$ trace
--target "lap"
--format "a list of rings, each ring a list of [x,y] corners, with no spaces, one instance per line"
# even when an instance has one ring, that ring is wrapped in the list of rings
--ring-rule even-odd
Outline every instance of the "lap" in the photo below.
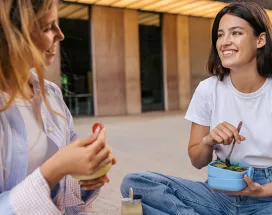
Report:
[[[153,203],[160,204],[166,203],[162,201],[166,198],[170,199],[175,198],[171,200],[179,207],[177,202],[178,200],[183,203],[182,207],[184,206],[191,207],[198,213],[202,215],[206,214],[210,215],[214,214],[215,215],[224,214],[224,208],[229,209],[229,205],[232,204],[231,197],[224,194],[215,192],[210,189],[206,183],[187,180],[171,176],[168,176],[157,173],[149,172],[145,172],[141,173],[134,173],[129,175],[127,180],[133,182],[129,185],[137,187],[136,192],[141,192],[136,194],[143,195],[143,200],[147,199]],[[153,194],[147,194],[151,192]]]
[[[128,191],[129,187],[133,187],[135,191],[135,194],[139,194],[143,196],[143,201],[147,201],[147,204],[153,206],[155,205],[166,204],[166,198],[174,203],[176,207],[185,206],[192,207],[197,214],[206,215],[237,214],[238,212],[242,215],[253,215],[272,214],[272,197],[264,198],[256,198],[235,196],[227,194],[216,192],[210,189],[207,183],[188,180],[176,177],[163,175],[158,173],[148,172],[137,173],[129,174],[124,180],[122,188]],[[121,193],[127,192],[125,190]],[[181,202],[185,205],[180,204]]]
[[[270,197],[259,198],[255,197],[240,197],[239,212],[243,215],[257,215],[272,214],[272,198]]]

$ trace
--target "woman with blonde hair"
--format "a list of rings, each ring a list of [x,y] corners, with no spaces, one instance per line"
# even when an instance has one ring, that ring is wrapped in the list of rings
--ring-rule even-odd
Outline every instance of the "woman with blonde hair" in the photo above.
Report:
[[[105,128],[98,135],[94,134],[83,139],[79,139],[74,131],[72,117],[63,100],[60,89],[54,84],[43,79],[43,72],[46,66],[52,63],[56,52],[56,44],[65,38],[58,25],[57,0],[0,0],[0,7],[0,214],[7,215],[18,214],[39,215],[80,214],[85,214],[90,211],[92,201],[97,197],[99,188],[109,181],[106,175],[94,180],[86,181],[78,181],[69,176],[75,174],[91,174],[101,167],[115,161],[110,155],[110,148],[105,142]]]

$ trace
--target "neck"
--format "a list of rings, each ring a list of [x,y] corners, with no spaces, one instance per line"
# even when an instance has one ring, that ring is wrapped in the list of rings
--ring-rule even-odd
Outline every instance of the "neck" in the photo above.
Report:
[[[26,99],[29,99],[33,98],[34,94],[34,93],[33,89],[32,84],[29,83],[27,84],[23,87],[25,93],[27,97]],[[20,99],[25,99],[23,95],[21,94],[23,93],[18,92],[15,97],[15,98]],[[5,93],[7,93],[9,95],[11,95],[12,92],[8,89],[3,91],[5,91]]]
[[[232,83],[237,90],[243,93],[251,93],[256,91],[262,87],[265,82],[266,78],[263,77],[258,74],[256,61],[254,64],[249,64],[245,66],[237,68],[234,69],[230,71],[230,75]]]

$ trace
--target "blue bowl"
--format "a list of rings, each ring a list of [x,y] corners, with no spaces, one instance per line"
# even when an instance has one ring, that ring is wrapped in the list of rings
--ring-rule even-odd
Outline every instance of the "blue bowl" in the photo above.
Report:
[[[251,178],[253,177],[254,169],[252,166],[244,164],[234,163],[236,162],[231,162],[231,164],[237,164],[240,166],[245,167],[248,169],[242,172],[237,172],[225,169],[219,168],[212,165],[221,161],[212,161],[208,166],[208,183],[211,188],[219,190],[232,191],[239,191],[244,189],[248,186],[247,185],[243,178],[245,174]]]

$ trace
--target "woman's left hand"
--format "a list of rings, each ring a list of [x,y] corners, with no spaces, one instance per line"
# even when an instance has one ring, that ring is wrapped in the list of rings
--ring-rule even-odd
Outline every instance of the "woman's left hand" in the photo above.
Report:
[[[103,175],[105,176],[91,180],[78,181],[80,185],[83,190],[91,190],[98,189],[105,185],[105,183],[109,183],[110,180],[109,179],[107,175]]]
[[[246,174],[244,177],[245,182],[247,183],[248,187],[241,191],[228,191],[214,190],[217,192],[221,192],[229,194],[242,196],[257,197],[265,197],[264,192],[264,187],[261,185],[257,183],[254,183]]]
[[[83,190],[91,190],[98,189],[104,186],[106,184],[104,183],[109,183],[110,181],[109,177],[106,175],[103,176],[92,180],[83,180],[82,182],[82,180],[78,182]],[[116,160],[114,157],[112,160],[112,165],[116,164]]]

